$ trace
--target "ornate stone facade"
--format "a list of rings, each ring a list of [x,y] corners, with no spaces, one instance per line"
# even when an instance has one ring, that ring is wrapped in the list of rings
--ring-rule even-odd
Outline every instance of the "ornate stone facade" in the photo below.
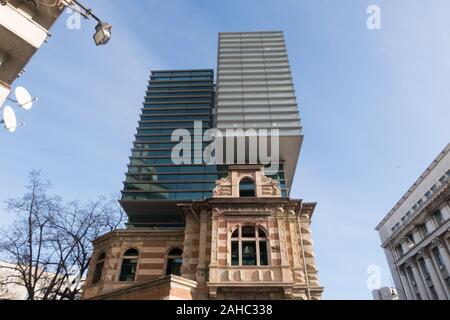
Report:
[[[261,166],[250,166],[231,166],[228,178],[217,181],[213,198],[198,201],[179,203],[179,210],[185,220],[185,229],[172,231],[144,230],[125,230],[113,232],[98,239],[94,242],[95,249],[84,292],[84,298],[99,299],[300,299],[320,299],[323,290],[318,281],[318,270],[314,259],[313,244],[310,225],[315,203],[306,203],[281,197],[278,181],[265,177]],[[119,279],[121,256],[128,248],[136,248],[140,252],[134,283],[120,283]],[[174,247],[183,250],[181,273],[181,277],[166,275],[168,254]],[[92,285],[97,256],[104,252],[106,256],[101,278],[96,284]],[[255,194],[251,197],[240,197],[240,184],[244,179],[253,181]],[[246,251],[253,248],[257,251],[247,260]],[[249,229],[253,234],[251,241],[246,236]]]

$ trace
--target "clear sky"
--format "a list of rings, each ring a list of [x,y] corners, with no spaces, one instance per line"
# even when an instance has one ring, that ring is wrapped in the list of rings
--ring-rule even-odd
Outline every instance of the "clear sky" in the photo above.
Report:
[[[305,139],[291,197],[318,202],[312,226],[321,284],[326,286],[324,299],[371,299],[371,293],[366,285],[368,265],[379,265],[383,285],[391,285],[390,275],[375,227],[383,217],[450,140],[450,40],[450,2],[446,0],[225,0],[154,0],[148,1],[106,0],[84,1],[96,14],[113,25],[113,38],[107,46],[96,48],[92,40],[94,21],[82,21],[80,30],[70,30],[65,26],[69,14],[64,14],[51,30],[53,35],[27,66],[26,72],[15,84],[25,86],[41,99],[32,111],[18,113],[18,118],[28,123],[13,135],[0,130],[0,201],[23,194],[29,170],[40,169],[53,184],[52,190],[68,200],[84,200],[121,191],[150,69],[215,68],[218,31],[284,30],[304,129]],[[369,31],[366,26],[366,8],[373,3],[381,8],[381,31]],[[12,221],[1,205],[0,225]]]

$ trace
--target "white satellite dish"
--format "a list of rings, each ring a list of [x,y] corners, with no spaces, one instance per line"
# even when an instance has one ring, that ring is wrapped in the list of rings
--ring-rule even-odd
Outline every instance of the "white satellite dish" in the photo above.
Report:
[[[15,89],[15,96],[18,104],[25,110],[29,110],[32,108],[33,102],[37,99],[33,99],[28,91],[23,87],[20,86]]]
[[[6,106],[3,111],[3,119],[2,121],[5,127],[5,129],[12,133],[16,131],[17,125],[17,121],[16,116],[14,111],[11,107],[7,106]]]

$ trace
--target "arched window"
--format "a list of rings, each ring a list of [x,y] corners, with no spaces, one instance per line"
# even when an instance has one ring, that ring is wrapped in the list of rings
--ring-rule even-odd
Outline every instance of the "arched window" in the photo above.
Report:
[[[98,257],[96,262],[93,276],[92,280],[92,284],[96,284],[97,283],[101,280],[102,274],[103,269],[106,256],[106,255],[103,251]]]
[[[123,257],[120,276],[118,281],[134,281],[137,268],[139,253],[136,249],[128,249],[125,253]]]
[[[255,185],[254,181],[249,178],[245,178],[243,179],[242,179],[239,185],[239,191],[240,197],[255,197]]]
[[[178,248],[176,248],[171,250],[168,254],[167,260],[166,275],[174,275],[181,276],[182,256],[182,250]]]
[[[268,242],[266,234],[262,228],[255,226],[240,226],[232,233],[231,240],[231,266],[244,266],[248,265],[261,266],[268,266]]]

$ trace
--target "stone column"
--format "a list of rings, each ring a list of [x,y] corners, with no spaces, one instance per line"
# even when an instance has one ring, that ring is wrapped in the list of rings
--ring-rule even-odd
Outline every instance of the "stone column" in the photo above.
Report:
[[[448,298],[449,300],[450,298],[450,291],[446,284],[445,285],[445,280],[439,267],[439,264],[435,257],[433,253],[431,251],[430,256],[430,262],[432,262],[436,271],[436,273],[441,283]],[[434,243],[436,244],[437,242],[437,248],[438,250],[445,268],[447,268],[448,272],[450,269],[448,269],[450,266],[446,265],[450,263],[446,254],[446,249],[440,244],[438,239],[435,239]]]
[[[412,280],[410,279],[410,275],[408,273],[406,269],[407,269],[405,266],[405,274],[408,286],[409,287],[411,291],[410,291],[412,295],[412,300],[417,300],[416,295],[415,288],[412,284]]]
[[[212,220],[211,241],[211,259],[210,266],[217,266],[218,264],[218,254],[217,256],[218,248],[218,210],[214,209],[212,213]]]
[[[196,257],[193,256],[194,250],[197,251],[197,248],[194,248],[193,245],[195,239],[198,235],[198,222],[192,214],[188,212],[185,215],[185,234],[183,246],[182,265],[181,274],[182,272],[182,277],[192,280],[196,281],[196,271],[194,267],[195,263],[194,262]]]
[[[406,271],[400,271],[401,283],[402,281],[405,297],[406,295],[406,300],[414,300],[415,298],[414,294],[411,288],[410,283],[405,272]]]
[[[424,260],[432,281],[434,285],[436,292],[438,296],[439,300],[447,300],[447,296],[445,292],[439,277],[429,256],[426,252],[423,255]]]
[[[433,295],[429,286],[429,283],[431,279],[427,279],[424,271],[418,260],[414,260],[414,262],[417,266],[417,269],[420,277],[423,283],[429,300],[431,300],[433,299]],[[422,254],[419,250],[419,256],[416,258],[420,258],[422,255]],[[430,272],[429,270],[426,271]]]
[[[200,217],[200,225],[199,254],[199,258],[196,277],[199,285],[204,285],[206,282],[205,274],[206,268],[206,264],[205,260],[206,254],[207,229],[208,221],[208,215],[206,210],[202,210]]]
[[[285,221],[283,216],[284,216],[284,209],[282,215],[277,215],[277,222],[279,238],[280,253],[281,259],[282,282],[288,283],[293,281],[293,276],[291,268],[289,263],[287,249],[286,230],[284,225]]]
[[[426,290],[426,288],[424,282],[418,269],[417,268],[416,263],[417,262],[413,261],[411,263],[411,268],[414,275],[415,281],[419,290],[421,297],[422,300],[428,300],[430,299]]]
[[[442,259],[444,265],[447,270],[447,272],[450,272],[450,257],[446,249],[441,241],[438,241],[437,244],[438,249]]]
[[[289,218],[289,227],[291,239],[291,244],[293,259],[293,278],[294,282],[301,283],[306,283],[305,275],[303,269],[303,255],[301,251],[300,236],[300,230],[298,222],[300,220],[295,216],[295,212],[293,212],[294,216]]]
[[[280,217],[277,217],[277,221],[279,238],[280,250],[281,262],[281,266],[289,266],[289,264],[287,254],[286,229],[285,231],[284,223],[284,219]]]

